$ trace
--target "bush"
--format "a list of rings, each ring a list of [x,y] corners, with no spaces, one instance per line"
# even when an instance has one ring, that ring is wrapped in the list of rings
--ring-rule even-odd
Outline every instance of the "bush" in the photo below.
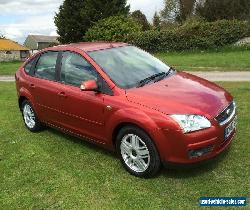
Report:
[[[135,22],[132,18],[128,18],[124,16],[114,16],[99,21],[91,28],[86,32],[85,36],[85,40],[90,41],[117,41],[126,42],[128,41],[128,37],[131,37],[131,34],[139,34],[140,31],[142,31],[142,26]]]
[[[224,20],[213,22],[208,22],[198,19],[189,20],[182,25],[176,25],[176,27],[165,27],[164,30],[156,30],[142,31],[140,26],[130,18],[123,17],[111,17],[97,22],[86,34],[85,38],[89,41],[116,41],[127,42],[137,46],[145,50],[153,52],[168,51],[199,50],[219,48],[232,44],[245,37],[250,36],[250,21]]]
[[[129,43],[133,44],[145,50],[153,52],[160,51],[178,51],[187,50],[202,49],[217,48],[229,45],[236,42],[240,39],[245,37],[250,36],[250,22],[244,21],[237,21],[235,20],[231,21],[223,20],[221,21],[212,22],[208,22],[200,21],[202,22],[192,21],[187,23],[181,26],[167,30],[157,31],[148,31],[131,34],[131,35],[128,39]]]

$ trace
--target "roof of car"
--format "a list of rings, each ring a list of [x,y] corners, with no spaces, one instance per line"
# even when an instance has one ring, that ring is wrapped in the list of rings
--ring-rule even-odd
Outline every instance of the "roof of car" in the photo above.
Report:
[[[117,42],[82,42],[80,43],[74,43],[66,45],[60,45],[55,47],[58,48],[64,48],[68,46],[68,47],[72,47],[80,49],[86,52],[101,50],[106,49],[125,46],[129,45],[127,43]]]

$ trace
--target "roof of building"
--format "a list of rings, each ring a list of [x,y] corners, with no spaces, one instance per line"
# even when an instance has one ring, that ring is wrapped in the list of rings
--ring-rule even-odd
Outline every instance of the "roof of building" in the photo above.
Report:
[[[29,39],[29,37],[33,39],[35,42],[40,43],[40,42],[45,43],[58,43],[58,40],[57,40],[59,36],[52,36],[36,35],[28,35],[27,39],[28,37]]]
[[[111,48],[120,47],[128,45],[128,44],[120,42],[83,42],[79,43],[74,43],[66,45],[63,45],[55,46],[55,48],[59,48],[72,47],[80,49],[86,52],[94,51],[99,50],[107,49]]]
[[[14,51],[29,50],[29,49],[19,44],[18,43],[8,39],[0,39],[0,51]]]

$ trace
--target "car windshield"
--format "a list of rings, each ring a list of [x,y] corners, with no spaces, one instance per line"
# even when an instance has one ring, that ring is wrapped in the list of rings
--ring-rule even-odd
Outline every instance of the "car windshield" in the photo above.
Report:
[[[90,52],[88,53],[96,62],[110,78],[115,84],[121,88],[126,89],[132,88],[138,86],[141,81],[154,75],[160,74],[165,72],[166,74],[170,69],[170,67],[148,53],[133,46],[123,46],[125,47],[120,47],[102,50]]]

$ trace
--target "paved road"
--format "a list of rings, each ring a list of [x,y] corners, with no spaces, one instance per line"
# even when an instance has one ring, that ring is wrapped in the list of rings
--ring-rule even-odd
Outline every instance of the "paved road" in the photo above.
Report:
[[[14,77],[15,76],[0,76],[0,81],[3,82],[11,82],[15,80]]]
[[[245,81],[250,82],[250,72],[245,71],[245,72],[224,72],[218,72],[215,71],[211,72],[188,72],[211,81],[238,81],[242,82]],[[0,81],[2,81],[9,82],[14,81],[14,77],[12,76],[0,76]]]
[[[238,71],[236,72],[219,72],[213,71],[215,72],[191,72],[189,73],[194,74],[200,77],[202,77],[208,80],[213,81],[241,81],[241,82],[245,81],[249,82],[250,80],[250,72],[245,71],[245,72]]]

